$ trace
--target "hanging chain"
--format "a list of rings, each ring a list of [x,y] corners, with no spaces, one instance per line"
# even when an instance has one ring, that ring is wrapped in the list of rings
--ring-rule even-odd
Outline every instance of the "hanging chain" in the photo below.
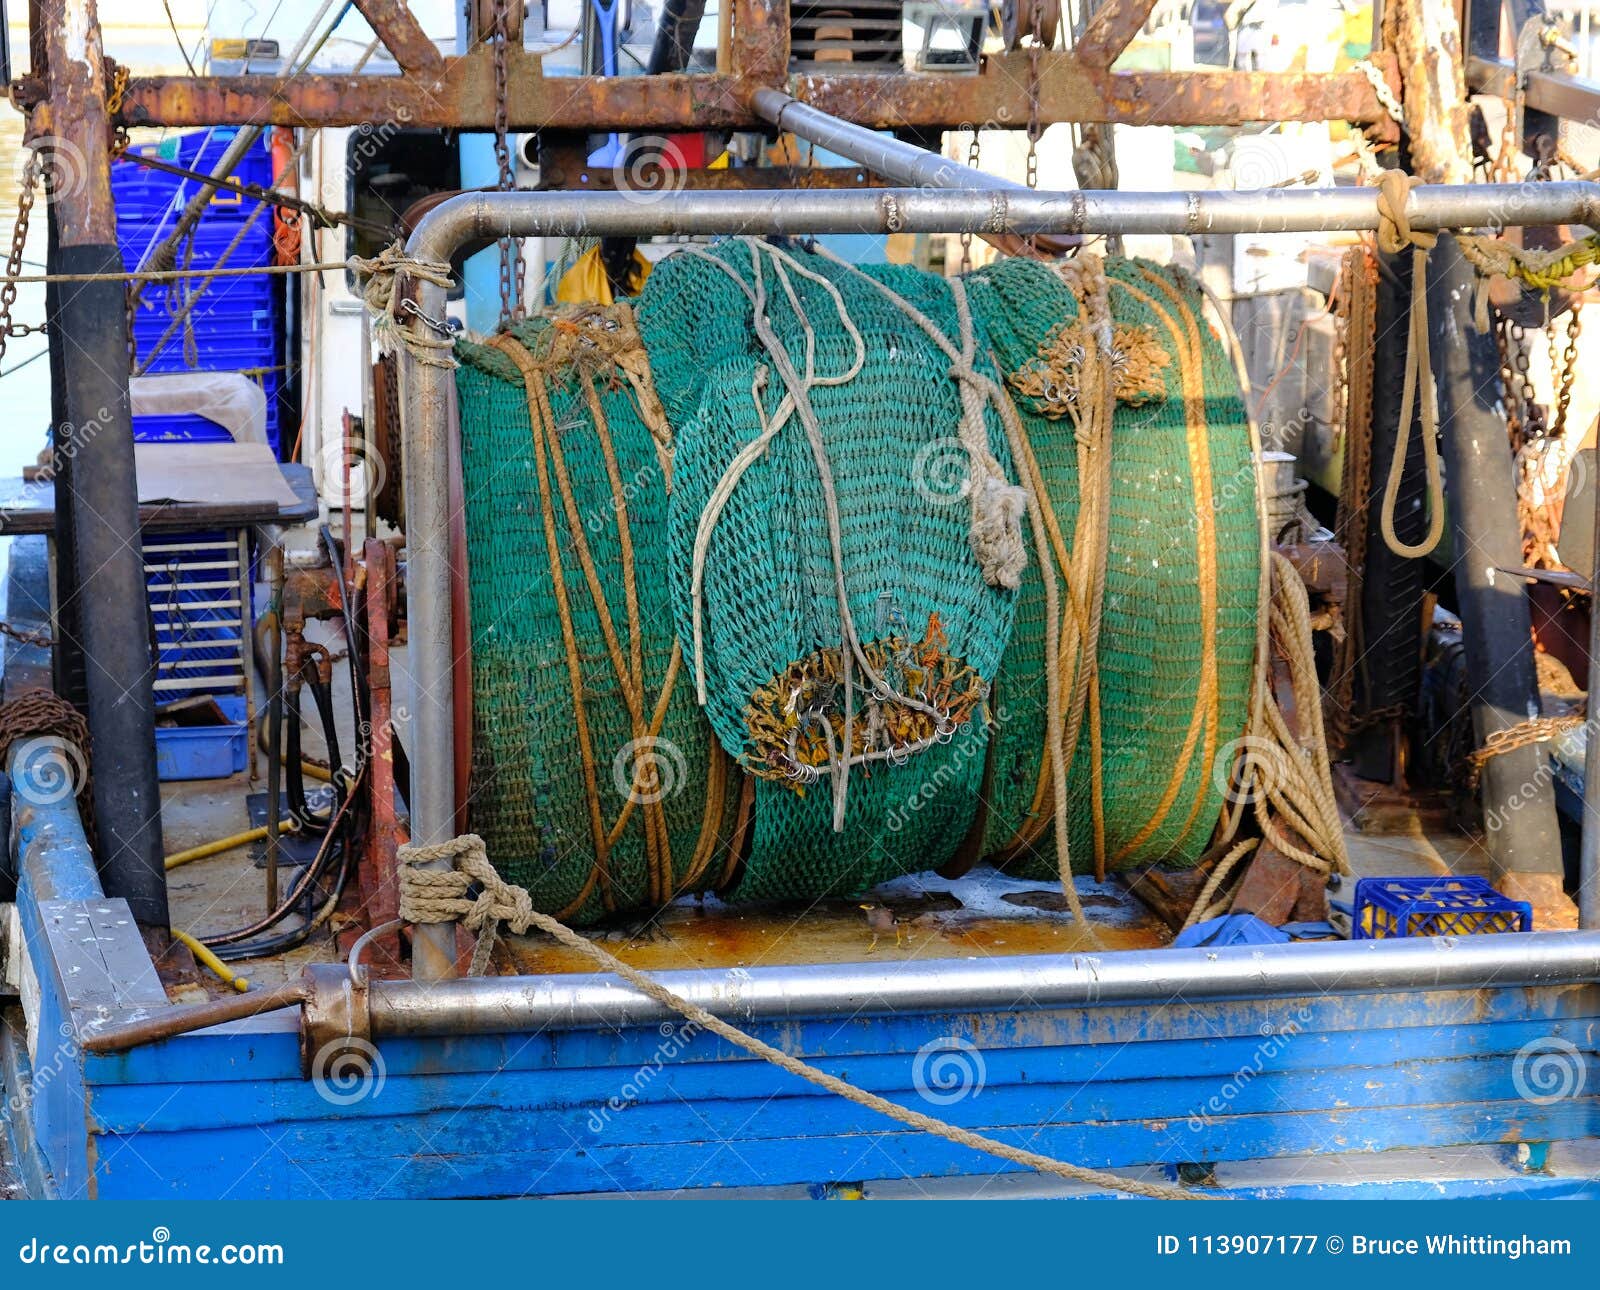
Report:
[[[17,324],[12,321],[12,312],[18,293],[17,278],[22,271],[32,207],[43,170],[42,150],[31,150],[20,181],[18,199],[18,207],[6,269],[6,281],[0,287],[0,359],[4,358],[8,340],[32,333],[45,333],[46,324],[35,325]]]
[[[512,191],[515,185],[508,135],[508,53],[510,25],[507,0],[494,0],[492,37],[495,89],[494,149],[498,170],[498,189],[503,192]],[[524,316],[518,271],[520,247],[510,238],[502,238],[499,243],[500,263],[499,283],[501,312],[499,321],[501,329]]]
[[[961,259],[959,271],[964,275],[972,270],[971,250],[973,237],[971,231],[965,231],[960,234]],[[970,169],[978,169],[980,164],[980,145],[979,126],[974,122],[968,152],[967,163]]]
[[[1574,294],[1571,299],[1566,326],[1566,343],[1561,355],[1561,363],[1555,415],[1551,431],[1552,436],[1559,437],[1564,434],[1575,378],[1579,339],[1582,331],[1581,313],[1583,298],[1581,294]],[[1556,369],[1555,352],[1555,332],[1553,326],[1550,335],[1552,354],[1552,369]]]
[[[114,119],[121,111],[130,76],[129,69],[119,64],[115,66],[105,92],[105,105],[108,118]],[[112,132],[110,153],[112,160],[120,159],[129,147],[130,139],[127,128],[121,124],[115,124]]]
[[[1028,52],[1029,70],[1028,96],[1029,100],[1029,118],[1027,127],[1028,149],[1026,161],[1026,184],[1029,189],[1036,189],[1038,182],[1038,158],[1037,145],[1041,135],[1039,91],[1040,85],[1040,58],[1042,53],[1041,20],[1039,5],[1043,0],[1034,0],[1032,11],[1033,39]]]

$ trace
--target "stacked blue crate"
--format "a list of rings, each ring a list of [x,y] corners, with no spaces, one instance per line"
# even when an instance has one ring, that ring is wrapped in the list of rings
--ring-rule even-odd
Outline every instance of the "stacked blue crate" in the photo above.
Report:
[[[263,386],[267,399],[267,440],[278,450],[283,326],[273,277],[265,273],[214,279],[195,305],[187,326],[179,326],[158,351],[157,346],[182,308],[185,284],[152,284],[143,292],[133,327],[138,355],[151,374],[194,371],[247,372]],[[186,179],[124,159],[114,164],[112,176],[120,245],[126,265],[138,265],[173,228],[179,215],[202,186],[198,180]],[[180,260],[180,267],[204,268],[216,265],[253,214],[266,204],[219,191],[195,228],[191,250]],[[216,128],[129,149],[201,173],[210,173],[237,131]],[[134,420],[138,440],[225,441],[228,432],[199,416],[142,416]],[[245,229],[227,263],[229,269],[266,267],[272,263],[273,218],[268,210]],[[270,151],[264,138],[248,151],[233,176],[241,184],[269,187],[274,179]],[[186,330],[193,334],[193,367],[186,356]]]

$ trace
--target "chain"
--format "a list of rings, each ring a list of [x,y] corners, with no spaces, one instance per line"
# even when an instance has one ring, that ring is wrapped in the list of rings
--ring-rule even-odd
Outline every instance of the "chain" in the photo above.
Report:
[[[498,168],[498,187],[500,191],[512,191],[515,183],[508,138],[508,51],[510,26],[507,0],[494,0],[492,44],[494,66],[495,100],[494,149]],[[524,313],[518,281],[519,246],[510,238],[502,238],[499,244],[500,260],[499,286],[500,292],[500,327],[522,318]]]
[[[8,340],[35,332],[45,332],[45,324],[31,326],[12,323],[12,312],[18,292],[16,280],[22,269],[31,213],[43,166],[41,150],[32,150],[19,183],[18,208],[6,270],[6,281],[0,288],[0,359],[4,358]]]
[[[1026,161],[1026,184],[1029,189],[1036,189],[1038,182],[1038,158],[1037,145],[1041,135],[1039,91],[1040,83],[1040,60],[1043,44],[1040,32],[1039,0],[1035,0],[1033,11],[1033,40],[1029,50],[1029,82],[1028,86],[1029,104],[1029,118],[1027,127],[1028,149]]]
[[[26,629],[17,627],[6,621],[0,621],[0,634],[26,645],[42,648],[54,648],[55,642],[49,631],[42,629]]]
[[[971,271],[972,265],[971,255],[972,235],[971,231],[965,231],[960,234],[960,246],[961,250],[960,271],[963,275]],[[968,151],[967,162],[969,168],[976,169],[980,166],[980,144],[979,127],[974,122]]]
[[[114,69],[106,88],[105,105],[108,118],[114,119],[121,111],[130,75],[128,68],[119,64]],[[113,126],[110,153],[112,160],[120,159],[129,147],[130,139],[126,127],[120,123]]]
[[[1560,380],[1556,403],[1556,410],[1551,432],[1554,437],[1561,437],[1564,433],[1574,385],[1579,340],[1582,328],[1581,313],[1583,296],[1575,293],[1571,298],[1566,327],[1566,344],[1561,356]],[[1556,368],[1555,353],[1555,334],[1553,326],[1550,335],[1552,354],[1552,368]]]
[[[1464,761],[1468,789],[1475,790],[1484,767],[1489,760],[1528,746],[1545,742],[1582,725],[1587,718],[1583,713],[1556,717],[1538,717],[1529,719],[1510,727],[1492,732],[1481,747],[1467,754]]]
[[[1405,124],[1405,116],[1402,104],[1392,91],[1380,70],[1369,59],[1363,59],[1353,65],[1352,69],[1362,74],[1369,83],[1378,102],[1397,125],[1404,128]]]

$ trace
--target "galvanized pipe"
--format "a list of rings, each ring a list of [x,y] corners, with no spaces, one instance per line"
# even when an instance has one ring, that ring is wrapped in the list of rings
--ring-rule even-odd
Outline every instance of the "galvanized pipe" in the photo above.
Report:
[[[1372,189],[1136,193],[1115,191],[913,190],[688,191],[643,197],[638,193],[471,192],[442,203],[421,219],[406,246],[413,257],[443,261],[468,242],[510,236],[643,236],[673,234],[793,234],[850,232],[1139,233],[1185,234],[1373,229],[1378,226],[1377,193]],[[442,843],[454,834],[451,575],[449,552],[449,372],[406,355],[401,363],[414,709],[412,838],[418,844]],[[1600,223],[1600,184],[1570,181],[1532,185],[1422,186],[1411,191],[1406,212],[1417,229]],[[447,924],[415,928],[413,975],[421,981],[453,976],[454,929]],[[407,324],[413,334],[430,338],[445,313],[445,289],[419,281]]]
[[[941,1012],[988,1013],[1021,1009],[1192,1004],[1223,1000],[1586,984],[1600,979],[1600,933],[1550,933],[1328,942],[1214,949],[1121,951],[1098,955],[1047,955],[946,960],[892,965],[848,964],[653,973],[654,979],[686,999],[734,1022]],[[467,978],[431,985],[402,981],[372,982],[369,1002],[372,1038],[585,1030],[651,1025],[675,1015],[611,975]]]
[[[819,147],[854,161],[886,179],[911,186],[936,188],[1027,191],[1024,186],[970,167],[886,135],[846,121],[801,102],[779,90],[764,88],[753,91],[748,99],[753,112],[781,132],[791,133]]]

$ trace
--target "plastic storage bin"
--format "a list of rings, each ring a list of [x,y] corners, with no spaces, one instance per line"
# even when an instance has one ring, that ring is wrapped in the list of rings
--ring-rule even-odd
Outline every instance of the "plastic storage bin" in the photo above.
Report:
[[[247,704],[244,695],[220,695],[214,700],[228,719],[224,725],[173,727],[157,727],[155,736],[158,776],[161,781],[175,781],[226,778],[245,769],[248,763],[249,731]]]
[[[187,319],[162,345],[161,340],[183,309],[186,284],[149,284],[133,319],[136,350],[151,374],[190,371],[248,371],[262,383],[267,396],[266,436],[276,452],[279,446],[279,398],[284,347],[279,286],[269,274],[214,278],[196,302]],[[139,264],[172,229],[180,213],[201,187],[200,180],[186,179],[123,159],[112,166],[112,187],[117,209],[118,237],[125,265]],[[192,232],[192,247],[179,262],[197,270],[215,266],[238,237],[227,268],[264,268],[272,263],[274,219],[266,204],[219,191]],[[200,173],[209,173],[238,132],[232,128],[199,131],[129,150],[155,156]],[[133,423],[138,441],[227,441],[227,431],[201,416],[139,417]],[[240,183],[270,186],[274,177],[270,152],[265,140],[249,150],[233,175]],[[186,333],[192,338],[195,361],[191,366],[185,353]],[[246,228],[252,213],[264,212]]]
[[[1353,939],[1479,934],[1533,930],[1531,905],[1506,898],[1481,877],[1425,877],[1365,878],[1357,881],[1354,899]]]

